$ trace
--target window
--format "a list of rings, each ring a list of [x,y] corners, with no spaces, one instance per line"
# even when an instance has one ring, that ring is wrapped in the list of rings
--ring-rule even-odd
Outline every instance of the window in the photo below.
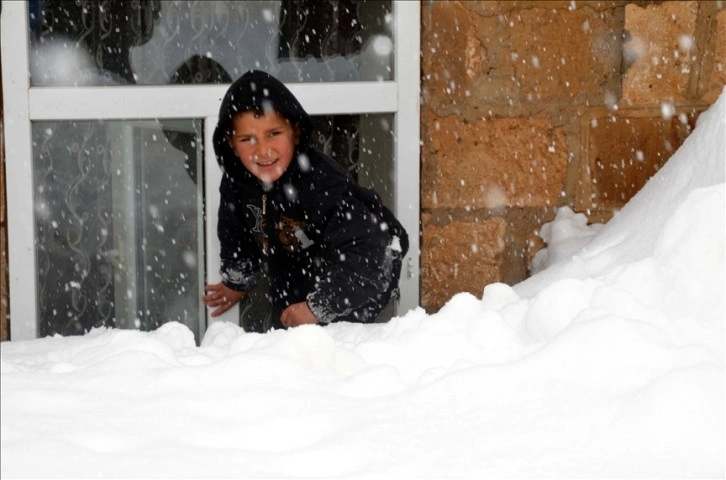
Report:
[[[38,308],[38,335],[77,334],[98,326],[151,330],[170,320],[186,323],[198,336],[200,314],[203,310],[198,292],[204,281],[203,256],[203,190],[200,185],[202,160],[201,120],[175,119],[162,122],[156,120],[122,121],[118,120],[48,121],[32,122],[33,166]]]
[[[200,2],[194,1],[42,1],[4,3],[2,13],[2,48],[6,143],[11,321],[13,340],[55,333],[80,333],[94,326],[151,329],[169,320],[188,324],[199,340],[209,320],[200,299],[205,282],[218,280],[219,265],[216,222],[220,173],[210,144],[219,104],[231,80],[250,68],[266,69],[285,81],[316,121],[319,147],[332,153],[364,184],[375,186],[408,230],[412,244],[402,273],[400,314],[418,305],[419,147],[418,143],[419,3],[351,0],[317,1]],[[223,318],[234,321],[234,312]]]

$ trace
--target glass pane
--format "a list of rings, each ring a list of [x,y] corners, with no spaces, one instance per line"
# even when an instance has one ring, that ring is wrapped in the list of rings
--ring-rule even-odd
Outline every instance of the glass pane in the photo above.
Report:
[[[313,139],[316,148],[332,157],[352,174],[359,184],[374,188],[381,196],[384,203],[393,210],[394,185],[393,170],[393,146],[394,135],[392,114],[364,114],[358,115],[313,116],[314,129],[317,135]]]
[[[130,0],[103,1],[99,0],[31,0],[29,4],[31,48],[31,85],[152,85],[198,83],[226,83],[252,68],[265,70],[287,82],[369,81],[393,79],[392,2],[375,0],[178,1]]]
[[[33,124],[33,169],[34,173],[39,335],[80,334],[96,326],[151,330],[168,321],[184,322],[199,337],[203,306],[200,299],[204,276],[203,241],[202,122],[198,120],[147,121],[77,121],[37,122]]]

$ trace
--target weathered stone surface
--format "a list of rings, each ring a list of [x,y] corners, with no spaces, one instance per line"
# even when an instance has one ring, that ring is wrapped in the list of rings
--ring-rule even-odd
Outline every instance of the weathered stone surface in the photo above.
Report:
[[[647,181],[675,152],[695,126],[696,114],[682,114],[665,120],[662,116],[635,117],[622,114],[617,116],[613,115],[589,121],[587,127],[587,165],[589,165],[589,175],[584,179],[590,188],[590,199],[584,199],[582,207],[589,208],[616,208],[623,205],[644,186]]]
[[[722,93],[726,84],[726,8],[716,15],[714,27],[714,33],[711,45],[712,45],[713,58],[706,64],[707,68],[703,75],[706,80],[706,87],[703,96],[703,100],[710,104],[715,102]]]
[[[631,3],[625,7],[625,30],[629,39],[624,46],[624,54],[627,70],[623,77],[622,102],[626,105],[637,105],[656,104],[665,99],[678,101],[687,98],[690,72],[696,67],[696,42],[695,31],[698,9],[698,1],[675,1],[649,5],[645,9]]]
[[[532,258],[537,251],[544,247],[544,243],[538,235],[543,224],[554,220],[557,206],[545,208],[512,208],[507,211],[504,217],[507,223],[507,247],[503,255],[502,267],[500,273],[500,281],[509,284],[515,284],[527,277],[531,271],[531,264]]]
[[[510,206],[541,206],[555,204],[562,190],[567,159],[564,135],[561,128],[554,128],[547,118],[505,118],[482,120],[476,123],[467,123],[455,116],[441,118],[426,109],[422,114],[425,136],[423,152],[423,161],[422,208],[480,208],[495,209]]]
[[[500,218],[494,218],[477,223],[461,222],[455,221],[443,226],[423,224],[421,267],[422,305],[429,311],[437,310],[449,300],[453,294],[460,292],[469,292],[477,296],[481,296],[484,286],[490,283],[499,281],[500,258],[505,248],[506,222]]]
[[[511,0],[509,1],[473,1],[467,2],[467,8],[476,13],[482,15],[497,15],[515,10],[519,10],[532,8],[565,10],[588,9],[601,11],[602,10],[610,10],[617,6],[621,6],[629,2],[626,0],[579,1],[565,0]]]
[[[724,8],[709,2],[682,1],[676,2],[620,1],[581,2],[524,0],[488,2],[423,2],[422,165],[423,252],[422,304],[429,309],[441,307],[453,294],[464,290],[480,296],[484,284],[501,281],[512,284],[524,279],[533,254],[543,245],[535,233],[554,214],[555,208],[566,204],[597,215],[593,221],[607,221],[679,147],[693,126],[695,115],[718,97],[725,82],[726,40]],[[476,231],[478,248],[502,249],[472,261],[469,249]],[[623,78],[624,58],[629,69]],[[631,39],[624,50],[623,39]]]
[[[424,73],[422,80],[422,94],[426,103],[464,104],[469,95],[473,79],[481,75],[483,68],[484,48],[476,37],[476,26],[470,13],[460,2],[434,2],[425,16],[429,19],[422,24],[422,65]]]
[[[442,115],[456,113],[470,119],[493,112],[514,115],[531,110],[533,104],[544,109],[557,102],[585,101],[594,104],[602,104],[611,97],[619,95],[619,74],[621,63],[621,21],[615,9],[599,11],[590,8],[570,8],[571,2],[506,2],[523,4],[510,11],[499,2],[435,2],[431,8],[431,28],[435,36],[424,37],[424,72],[423,91],[425,103]],[[507,11],[498,15],[480,15],[473,12],[493,9],[498,6]],[[425,60],[430,53],[430,61]]]
[[[590,10],[561,8],[533,8],[518,11],[479,23],[478,33],[489,54],[486,59],[487,75],[482,79],[474,93],[475,98],[485,98],[489,102],[516,102],[524,104],[550,102],[589,101],[594,104],[603,104],[606,91],[617,91],[621,60],[620,49],[620,36],[613,33],[613,27],[618,21],[611,15],[604,15]],[[488,88],[505,84],[508,88]]]

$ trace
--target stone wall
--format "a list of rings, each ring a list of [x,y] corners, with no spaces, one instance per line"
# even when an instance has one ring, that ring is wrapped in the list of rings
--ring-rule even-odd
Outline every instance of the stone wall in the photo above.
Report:
[[[557,207],[566,205],[587,214],[592,222],[606,222],[658,170],[689,134],[699,113],[715,101],[726,83],[726,4],[708,1],[422,1],[422,194],[421,304],[430,312],[440,308],[453,294],[465,291],[480,296],[485,285],[494,282],[518,283],[528,275],[531,257],[543,245],[537,234],[542,224],[552,219]]]

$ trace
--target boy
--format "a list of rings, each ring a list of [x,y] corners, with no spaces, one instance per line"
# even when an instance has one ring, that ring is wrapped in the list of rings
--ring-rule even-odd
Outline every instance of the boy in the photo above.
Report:
[[[223,170],[218,226],[221,249],[221,283],[206,286],[205,304],[213,310],[212,317],[223,313],[244,298],[242,325],[247,331],[265,332],[271,328],[287,328],[305,324],[326,324],[338,321],[372,322],[397,292],[402,259],[409,246],[405,230],[373,190],[360,187],[334,160],[310,147],[313,125],[311,119],[291,92],[279,81],[265,72],[251,70],[231,85],[223,99],[213,141],[216,156]]]

